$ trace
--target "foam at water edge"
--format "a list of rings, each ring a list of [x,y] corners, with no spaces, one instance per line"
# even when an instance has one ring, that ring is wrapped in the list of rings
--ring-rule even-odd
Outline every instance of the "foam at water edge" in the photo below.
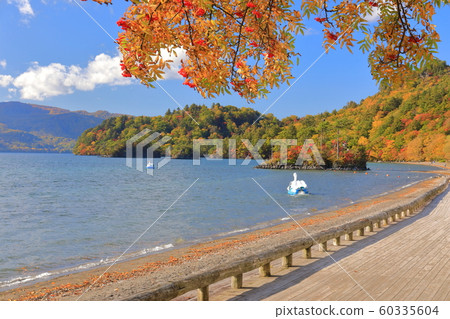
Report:
[[[169,244],[158,246],[151,248],[144,249],[140,251],[124,256],[120,258],[109,258],[101,259],[97,262],[93,262],[77,266],[56,271],[40,273],[41,274],[26,276],[20,276],[6,281],[0,282],[0,288],[4,288],[22,284],[44,278],[57,276],[60,275],[94,268],[99,266],[111,264],[116,261],[120,261],[135,257],[146,255],[150,253],[172,248],[175,246],[170,243]]]
[[[249,228],[243,228],[245,229],[240,229],[231,231],[224,234],[227,235],[237,233],[248,231],[251,229]]]

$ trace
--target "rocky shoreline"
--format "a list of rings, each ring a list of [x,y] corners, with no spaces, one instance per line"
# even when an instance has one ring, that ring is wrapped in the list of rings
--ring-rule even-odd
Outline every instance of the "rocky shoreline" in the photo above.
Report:
[[[356,166],[340,166],[330,167],[318,165],[304,165],[286,164],[288,165],[282,164],[261,164],[254,167],[257,169],[273,169],[296,170],[321,170],[344,171],[362,171],[371,170],[366,166],[362,167]]]

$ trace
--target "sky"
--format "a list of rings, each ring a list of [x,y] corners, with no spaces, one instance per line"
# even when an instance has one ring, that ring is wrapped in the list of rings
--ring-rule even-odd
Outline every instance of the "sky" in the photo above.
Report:
[[[106,110],[110,112],[135,115],[163,115],[168,108],[173,109],[194,103],[209,105],[216,103],[241,107],[251,107],[261,112],[267,111],[280,118],[292,115],[303,116],[341,108],[350,100],[357,102],[377,92],[377,84],[371,77],[366,55],[355,49],[353,55],[344,49],[332,50],[323,56],[321,25],[314,21],[306,22],[307,31],[305,36],[299,36],[296,42],[297,50],[301,53],[300,64],[294,68],[292,74],[298,80],[289,90],[287,84],[271,92],[266,99],[256,100],[255,104],[249,104],[236,94],[223,96],[213,99],[204,99],[192,89],[182,84],[182,79],[176,72],[180,64],[179,59],[174,62],[173,68],[156,88],[147,88],[136,80],[121,77],[120,56],[114,40],[121,29],[115,24],[130,3],[117,0],[111,6],[99,5],[91,1],[83,2],[76,0],[0,0],[0,101],[14,101],[53,106],[74,110]],[[450,5],[437,10],[434,22],[441,37],[437,57],[450,63]]]

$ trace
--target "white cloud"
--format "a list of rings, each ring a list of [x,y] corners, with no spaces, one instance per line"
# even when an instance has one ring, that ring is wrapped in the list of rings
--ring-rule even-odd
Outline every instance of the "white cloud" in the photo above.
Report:
[[[122,77],[121,73],[119,56],[113,57],[106,54],[98,54],[93,61],[89,62],[87,67],[83,68],[74,65],[66,66],[59,63],[53,63],[47,66],[40,66],[37,62],[25,72],[14,79],[13,84],[18,89],[23,99],[42,100],[48,97],[73,93],[76,90],[87,91],[94,90],[97,85],[126,85],[131,83],[130,79]]]
[[[171,67],[170,69],[164,69],[165,74],[164,75],[164,80],[173,79],[182,79],[182,77],[178,72],[181,67],[181,60],[186,59],[186,53],[184,49],[180,48],[176,48],[175,51],[177,55],[175,58],[175,56],[171,56],[167,50],[165,50],[161,51],[161,55],[164,60],[172,60]]]
[[[314,35],[320,34],[321,33],[316,30],[317,29],[311,28],[307,28],[304,30],[304,34],[305,36]]]
[[[7,64],[6,60],[0,60],[0,67],[5,68]]]
[[[379,19],[380,15],[380,9],[378,7],[374,7],[372,11],[372,14],[368,15],[367,14],[364,18],[367,22],[371,23],[375,22]]]
[[[38,62],[34,62],[32,66],[26,71],[15,78],[9,75],[0,75],[0,87],[14,86],[14,88],[10,88],[9,92],[14,93],[18,91],[22,99],[37,100],[43,100],[46,98],[61,95],[72,94],[75,90],[86,91],[92,91],[99,85],[108,85],[112,86],[121,85],[128,85],[133,83],[132,79],[123,77],[120,62],[121,58],[119,55],[114,57],[102,53],[96,56],[85,68],[75,65],[68,66],[58,63],[52,63],[46,66],[40,66]],[[165,69],[165,74],[164,79],[178,79],[183,78],[177,73],[181,66],[181,60],[186,57],[184,49],[176,49],[177,57],[171,57],[167,51],[162,52],[162,58],[168,60],[174,60],[171,64],[171,69]]]
[[[13,77],[9,75],[0,75],[0,87],[6,87],[10,85],[13,80]]]
[[[20,13],[24,15],[34,16],[34,12],[29,1],[30,0],[8,0],[6,1],[10,4],[15,4],[19,10]]]

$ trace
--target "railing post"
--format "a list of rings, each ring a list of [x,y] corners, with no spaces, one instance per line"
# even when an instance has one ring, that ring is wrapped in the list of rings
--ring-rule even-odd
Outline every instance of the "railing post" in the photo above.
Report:
[[[372,222],[371,224],[370,222],[370,225],[366,226],[366,230],[369,232],[373,232],[374,227]]]
[[[309,247],[304,249],[303,250],[303,255],[305,259],[310,259],[311,257],[311,247]]]
[[[345,240],[348,241],[352,241],[353,239],[353,232],[351,232],[346,234],[345,235]]]
[[[389,221],[388,218],[384,218],[382,221],[383,221],[383,226],[388,226],[389,225]]]
[[[381,224],[380,221],[378,221],[374,223],[374,227],[379,228],[381,228]]]
[[[406,216],[406,215],[405,211],[402,211],[401,214],[401,218],[405,218]]]
[[[327,243],[326,241],[324,242],[319,244],[319,251],[324,252],[328,251],[327,250]]]
[[[283,257],[282,258],[282,267],[284,268],[288,268],[292,266],[293,255],[291,254],[288,255]]]
[[[270,275],[270,263],[268,263],[259,267],[259,273],[260,277],[270,277],[271,273]]]
[[[197,289],[197,300],[200,301],[208,301],[209,299],[209,286],[205,286]]]
[[[357,230],[357,236],[364,236],[364,228],[361,228]]]
[[[243,274],[237,274],[239,275],[233,276],[231,278],[231,287],[234,289],[238,289],[242,288],[243,284]]]
[[[395,214],[395,218],[398,222],[401,218],[400,217],[400,214],[398,213]]]
[[[409,209],[407,209],[406,214],[407,216],[411,215],[411,213]]]
[[[336,246],[340,246],[340,236],[339,236],[333,239],[333,245]]]
[[[393,216],[389,216],[388,218],[388,222],[391,223],[393,223],[395,221],[395,217]]]

